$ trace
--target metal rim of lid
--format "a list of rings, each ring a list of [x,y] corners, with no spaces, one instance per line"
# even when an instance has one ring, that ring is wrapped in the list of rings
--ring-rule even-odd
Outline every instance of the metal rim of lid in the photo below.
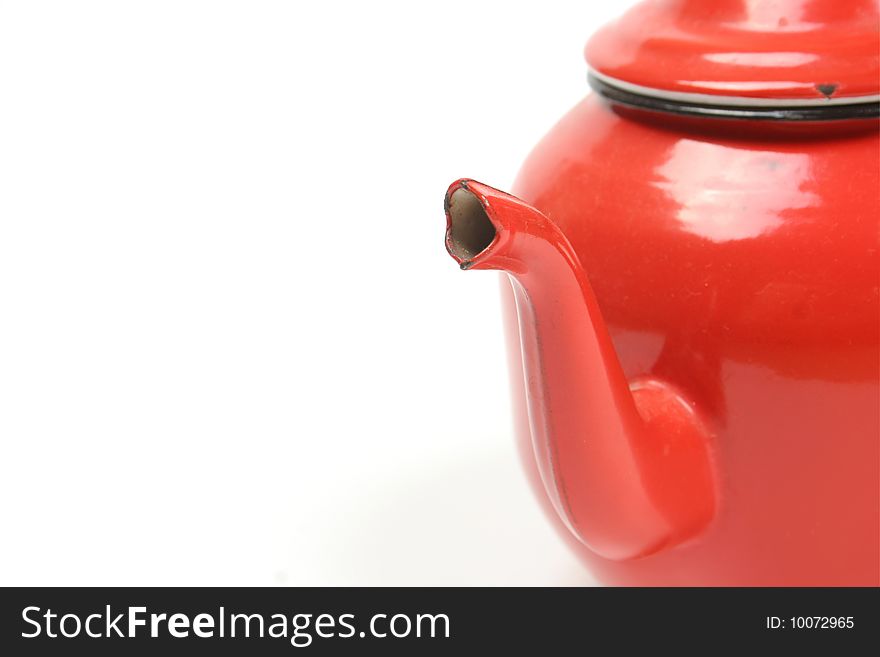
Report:
[[[880,95],[830,98],[796,99],[714,95],[663,90],[630,83],[607,76],[590,69],[588,73],[588,83],[598,94],[614,102],[633,107],[662,112],[702,117],[786,121],[813,121],[867,119],[880,117]]]

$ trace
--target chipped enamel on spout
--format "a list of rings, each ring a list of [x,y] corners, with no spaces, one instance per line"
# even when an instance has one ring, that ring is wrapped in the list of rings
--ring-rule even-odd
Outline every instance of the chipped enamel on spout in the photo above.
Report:
[[[590,549],[607,559],[622,560],[648,555],[694,538],[711,522],[717,503],[709,449],[710,435],[697,410],[668,383],[654,379],[626,380],[590,285],[574,251],[560,230],[538,210],[511,195],[465,178],[452,184],[446,194],[446,248],[463,270],[502,270],[511,277],[519,322],[532,442],[539,472],[553,506],[571,532]]]

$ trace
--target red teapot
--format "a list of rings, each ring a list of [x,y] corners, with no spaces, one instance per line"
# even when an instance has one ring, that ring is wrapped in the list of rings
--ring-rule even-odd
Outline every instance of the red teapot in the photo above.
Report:
[[[446,248],[463,270],[496,269],[507,273],[504,294],[518,429],[528,472],[551,517],[600,581],[613,585],[880,585],[880,251],[878,247],[880,184],[878,3],[870,0],[648,0],[593,36],[585,50],[593,92],[571,110],[530,154],[510,194],[469,179],[453,182],[446,195]]]

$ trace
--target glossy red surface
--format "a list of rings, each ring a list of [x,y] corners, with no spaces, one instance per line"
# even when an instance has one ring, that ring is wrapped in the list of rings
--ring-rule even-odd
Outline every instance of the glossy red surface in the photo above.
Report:
[[[538,470],[555,509],[573,534],[596,553],[615,560],[643,556],[685,540],[699,532],[712,518],[715,495],[708,450],[709,433],[690,402],[665,382],[647,376],[627,383],[589,283],[569,243],[556,226],[537,210],[504,193],[474,181],[456,181],[447,192],[448,223],[447,248],[463,269],[500,269],[510,273],[520,332],[532,439]],[[466,240],[467,220],[491,222],[492,243],[475,254]],[[595,504],[602,499],[614,500],[612,504]],[[468,202],[476,199],[482,211]]]
[[[585,54],[590,67],[603,74],[633,84],[667,91],[760,98],[813,99],[852,97],[880,94],[880,51],[877,34],[880,13],[876,0],[651,0],[638,5],[615,22],[600,30],[590,39]]]
[[[485,252],[456,259],[510,272],[514,285],[506,293],[513,382],[523,452],[535,486],[561,530],[601,582],[626,585],[880,585],[880,325],[878,223],[880,215],[880,142],[875,121],[804,126],[677,119],[613,109],[594,95],[575,106],[528,158],[513,191],[524,202],[471,183],[496,231]],[[660,404],[639,396],[645,380],[660,391]]]

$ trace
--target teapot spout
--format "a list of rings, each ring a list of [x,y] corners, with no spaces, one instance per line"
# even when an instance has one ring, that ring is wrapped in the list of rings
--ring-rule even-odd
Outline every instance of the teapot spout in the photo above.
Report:
[[[473,180],[461,179],[451,185],[446,196],[446,248],[463,270],[496,269],[510,274],[518,313],[531,435],[539,472],[551,502],[571,532],[592,550],[605,558],[620,560],[648,555],[694,538],[709,524],[715,512],[716,494],[709,448],[711,434],[694,406],[670,383],[651,378],[627,381],[583,267],[564,235],[545,215],[522,200]]]

